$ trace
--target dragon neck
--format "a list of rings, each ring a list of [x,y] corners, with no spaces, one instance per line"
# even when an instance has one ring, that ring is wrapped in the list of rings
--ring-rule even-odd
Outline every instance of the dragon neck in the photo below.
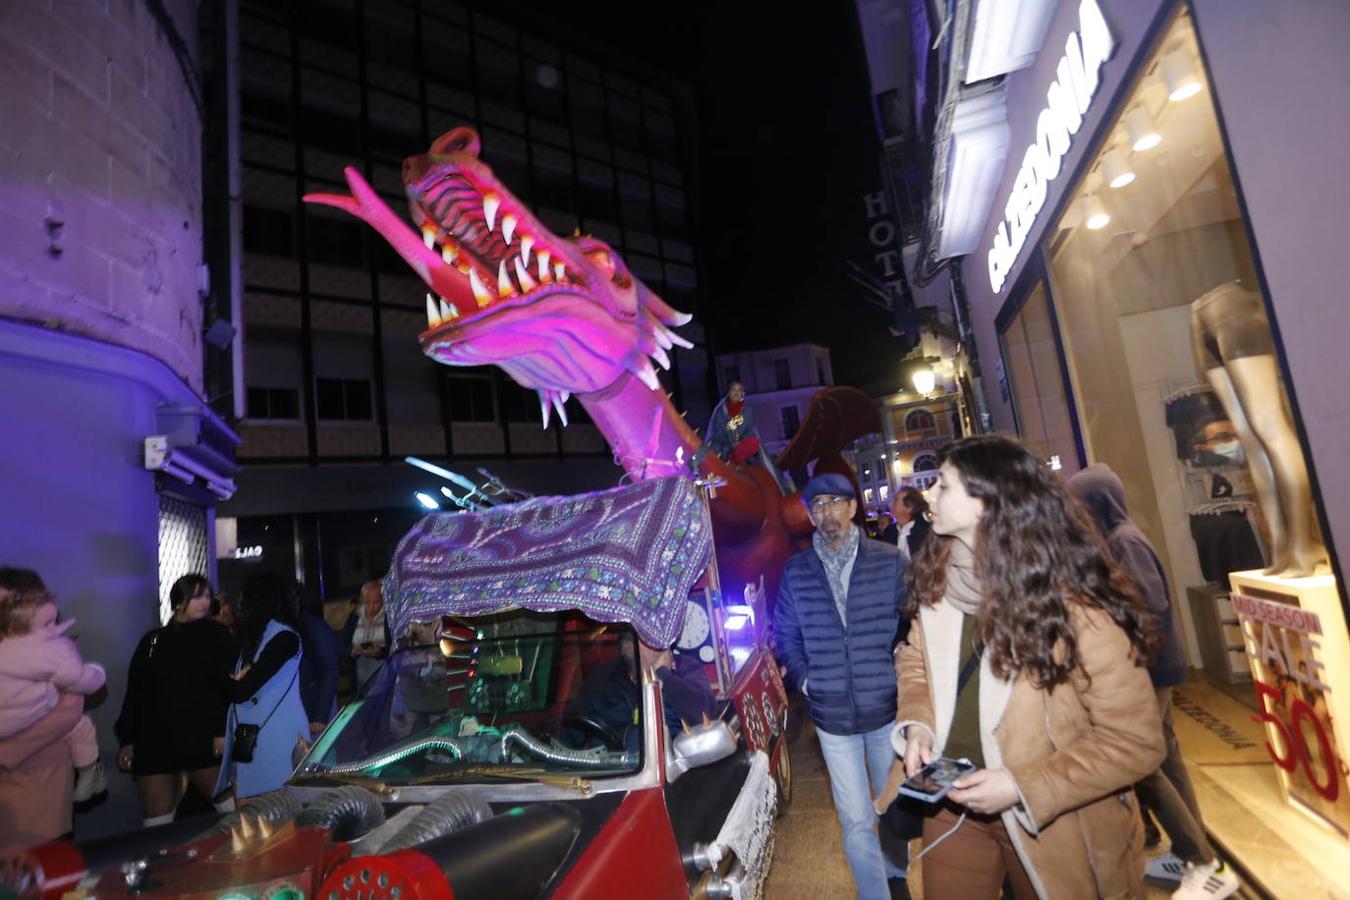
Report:
[[[634,481],[690,472],[690,462],[704,444],[662,391],[652,389],[635,376],[626,373],[607,388],[577,397],[613,450],[617,461]],[[720,478],[725,484],[717,489],[717,502],[712,503],[712,517],[715,531],[722,542],[739,543],[759,534],[770,505],[764,487],[743,471],[732,468],[715,454],[706,453],[698,469],[701,475]]]
[[[703,443],[675,409],[663,391],[653,390],[633,375],[625,373],[607,388],[577,397],[613,450],[616,460],[635,481],[688,471],[688,462]]]

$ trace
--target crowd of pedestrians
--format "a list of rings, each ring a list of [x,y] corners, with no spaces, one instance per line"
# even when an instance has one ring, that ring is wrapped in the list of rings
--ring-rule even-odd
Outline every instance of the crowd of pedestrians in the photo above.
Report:
[[[1185,661],[1158,555],[1125,513],[1123,485],[1106,466],[1092,466],[1067,484],[1015,439],[991,434],[957,441],[943,451],[936,483],[924,494],[908,489],[898,494],[876,540],[863,534],[853,479],[841,474],[818,474],[801,494],[816,529],[812,546],[789,559],[781,581],[773,630],[788,682],[804,695],[825,760],[847,859],[859,898],[907,897],[907,866],[921,864],[925,900],[1142,897],[1144,873],[1177,881],[1176,900],[1228,897],[1240,886],[1208,843],[1171,724],[1170,691],[1186,679]],[[924,851],[911,861],[883,853],[877,825],[898,805],[908,817],[918,816]],[[1140,800],[1172,839],[1172,851],[1145,865]],[[961,774],[943,795],[925,768],[937,762]],[[908,778],[907,792],[930,793],[929,803],[896,796]]]
[[[170,618],[141,637],[128,664],[122,707],[112,729],[117,741],[116,766],[133,779],[145,827],[172,822],[181,808],[227,810],[282,785],[313,739],[335,717],[343,641],[353,660],[380,663],[390,648],[378,580],[363,587],[361,614],[354,612],[343,633],[333,631],[302,586],[272,573],[249,577],[236,598],[217,593],[203,574],[182,575],[169,589]],[[100,663],[83,660],[71,632],[76,620],[61,618],[57,599],[35,571],[0,566],[0,848],[45,842],[72,831],[72,805],[96,799],[107,790],[109,777],[99,757],[97,731],[84,711],[86,698],[101,691],[107,678]]]

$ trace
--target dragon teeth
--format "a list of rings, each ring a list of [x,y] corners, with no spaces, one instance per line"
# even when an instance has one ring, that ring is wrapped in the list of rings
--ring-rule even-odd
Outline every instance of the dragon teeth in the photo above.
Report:
[[[485,222],[489,233],[495,229],[496,216],[500,205],[500,199],[491,194],[486,194],[483,200],[483,209]]]
[[[474,268],[470,268],[468,275],[473,293],[476,301],[480,308],[486,307],[494,299]]]
[[[518,282],[522,291],[527,292],[534,290],[538,285],[531,277],[519,257],[514,260],[514,267]]]
[[[509,276],[505,260],[499,261],[498,282],[499,297],[506,298],[516,293],[516,289]]]
[[[427,225],[423,227],[422,234],[424,245],[429,249],[434,249],[436,242],[436,230],[434,226]]]
[[[435,328],[441,324],[442,319],[435,299],[431,293],[426,293],[426,308],[428,324],[428,328]]]
[[[502,234],[505,244],[509,245],[512,241],[518,221],[515,216],[508,214],[503,216],[502,221]]]
[[[439,308],[442,321],[447,321],[456,318],[458,318],[459,314],[457,309],[454,305],[443,298],[439,298]]]
[[[458,255],[458,250],[452,245],[448,243],[442,247],[441,253],[443,261],[448,265],[452,265],[455,261]]]
[[[534,242],[530,236],[522,234],[520,246],[520,256],[523,263],[528,266],[531,258],[531,252]]]
[[[548,252],[541,250],[538,255],[538,269],[539,281],[543,283],[551,283],[553,279],[550,267],[550,256]]]
[[[561,263],[556,263],[554,266],[554,273],[556,281],[560,283],[567,283],[565,266]]]

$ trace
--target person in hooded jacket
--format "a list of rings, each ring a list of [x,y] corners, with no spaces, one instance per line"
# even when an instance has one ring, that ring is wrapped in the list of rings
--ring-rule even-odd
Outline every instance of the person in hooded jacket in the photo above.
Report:
[[[1182,641],[1173,612],[1168,581],[1153,545],[1128,516],[1123,483],[1110,467],[1098,462],[1071,476],[1067,486],[1098,526],[1115,561],[1132,582],[1153,615],[1162,641],[1149,671],[1162,720],[1167,755],[1161,767],[1135,786],[1142,804],[1154,814],[1172,842],[1172,851],[1149,861],[1147,875],[1183,883],[1174,896],[1227,898],[1239,888],[1239,879],[1220,861],[1206,837],[1199,807],[1172,723],[1172,688],[1187,681],[1187,666]]]

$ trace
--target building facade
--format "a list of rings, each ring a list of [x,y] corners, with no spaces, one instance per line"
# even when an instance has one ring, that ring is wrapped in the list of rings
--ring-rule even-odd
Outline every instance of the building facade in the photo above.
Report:
[[[118,749],[112,729],[123,699],[128,663],[140,636],[160,624],[169,586],[184,573],[214,575],[213,522],[217,501],[232,491],[234,433],[212,411],[202,392],[204,368],[201,133],[205,101],[196,70],[197,3],[52,4],[21,0],[0,5],[0,53],[5,61],[0,87],[4,126],[0,131],[0,169],[6,174],[0,218],[0,416],[6,437],[0,455],[0,565],[36,569],[56,595],[63,617],[74,618],[81,654],[107,668],[107,697],[90,705],[106,766]],[[124,830],[140,822],[132,780],[113,776],[108,801],[75,818],[76,834],[83,838]]]
[[[798,344],[776,348],[717,355],[717,376],[720,392],[723,397],[732,383],[741,383],[746,390],[746,403],[755,411],[762,446],[771,454],[777,455],[787,447],[805,418],[812,398],[821,388],[834,385],[829,350],[814,344]]]
[[[1178,690],[1178,728],[1210,834],[1246,880],[1274,897],[1318,893],[1343,882],[1349,842],[1350,664],[1341,548],[1350,537],[1350,483],[1340,450],[1350,438],[1350,399],[1338,378],[1350,329],[1341,294],[1339,234],[1350,188],[1336,175],[1350,131],[1350,104],[1325,88],[1350,81],[1339,37],[1350,31],[1350,9],[1339,3],[1272,4],[1164,0],[995,3],[954,3],[941,48],[933,164],[922,266],[946,265],[964,286],[994,427],[1020,433],[1031,448],[1071,472],[1090,463],[1108,463],[1124,481],[1131,515],[1160,551],[1192,664],[1205,674]]]
[[[613,486],[619,474],[607,445],[578,404],[569,404],[570,426],[541,428],[538,398],[496,369],[445,368],[422,356],[416,335],[426,328],[424,285],[369,227],[347,215],[300,201],[306,191],[344,191],[342,168],[356,165],[395,210],[403,207],[402,162],[454,127],[472,125],[481,135],[483,161],[556,234],[590,233],[612,244],[636,276],[676,308],[694,313],[697,320],[681,332],[700,346],[674,352],[665,385],[693,422],[706,420],[713,398],[701,325],[690,140],[693,91],[680,83],[573,48],[566,32],[532,21],[523,29],[478,4],[416,0],[333,0],[288,4],[241,0],[238,19],[239,149],[242,172],[242,377],[235,403],[244,469],[239,496],[229,507],[239,541],[287,564],[330,595],[348,592],[382,569],[412,510],[414,490],[436,492],[437,480],[401,462],[406,455],[422,456],[474,477],[481,466],[510,485],[535,493],[564,493]],[[228,567],[247,572],[255,557]]]

